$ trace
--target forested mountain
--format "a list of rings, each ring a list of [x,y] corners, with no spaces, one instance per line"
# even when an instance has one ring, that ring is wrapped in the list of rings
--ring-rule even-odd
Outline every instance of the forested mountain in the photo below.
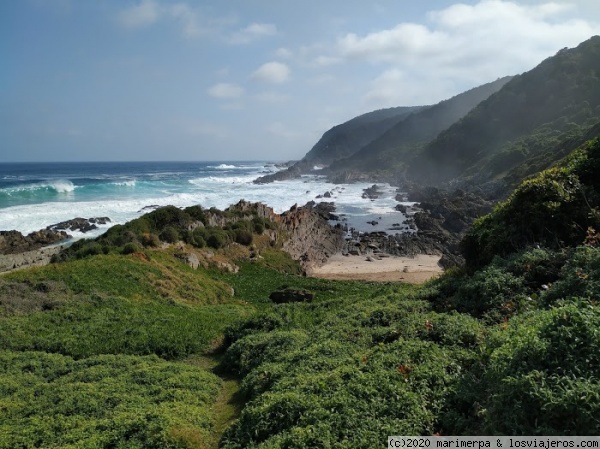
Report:
[[[412,107],[399,107],[377,110],[358,116],[327,131],[303,158],[285,170],[258,178],[254,183],[264,183],[297,177],[312,170],[315,165],[328,165],[337,160],[348,157],[379,136],[411,114],[427,107],[428,106],[416,106]]]
[[[510,170],[545,153],[547,162],[555,161],[564,155],[554,155],[548,150],[565,139],[576,137],[600,120],[600,36],[595,36],[573,49],[564,49],[544,61],[532,70],[514,78],[497,93],[481,103],[460,121],[436,137],[410,164],[410,173],[416,182],[427,184],[439,184],[456,178],[473,179],[478,183],[501,178]]]
[[[474,88],[435,105],[412,114],[399,122],[379,137],[363,147],[351,156],[333,163],[330,169],[335,170],[351,168],[356,169],[389,169],[393,167],[400,167],[412,153],[433,139],[442,131],[446,129],[464,116],[477,105],[499,90],[512,78],[504,77],[493,82]]]
[[[412,114],[427,108],[426,106],[417,106],[413,107],[398,107],[378,110],[361,115],[334,127],[327,131],[304,157],[302,161],[308,161],[312,163],[328,165],[337,160],[350,156]]]

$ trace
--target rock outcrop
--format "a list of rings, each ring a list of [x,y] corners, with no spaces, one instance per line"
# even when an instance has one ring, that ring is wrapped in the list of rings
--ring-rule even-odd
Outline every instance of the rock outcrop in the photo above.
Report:
[[[77,231],[84,233],[97,229],[99,227],[96,225],[104,225],[110,223],[111,219],[107,217],[94,217],[86,219],[86,218],[77,217],[73,219],[54,224],[47,227],[46,230],[59,231],[67,231],[67,230],[72,232]]]
[[[50,245],[72,238],[66,232],[53,230],[42,230],[33,232],[25,236],[21,233],[12,229],[11,231],[0,231],[0,254],[17,254],[35,250]]]
[[[5,254],[0,254],[0,273],[33,266],[41,266],[50,263],[52,256],[59,253],[63,248],[61,245],[56,246],[15,253]]]
[[[314,207],[314,203],[309,203],[303,207],[295,206],[280,216],[279,220],[288,237],[283,245],[283,249],[291,255],[294,259],[299,260],[304,270],[310,272],[311,268],[323,264],[329,257],[342,249],[344,243],[342,227],[332,227],[324,216]]]
[[[491,210],[493,203],[484,199],[473,193],[457,190],[450,192],[435,188],[426,188],[424,189],[413,189],[409,194],[411,201],[419,201],[419,210],[414,216],[415,223],[418,230],[417,235],[411,238],[417,246],[428,248],[436,248],[440,250],[443,256],[441,262],[445,268],[454,265],[460,265],[463,261],[460,251],[460,242],[468,228],[476,218],[486,214]]]

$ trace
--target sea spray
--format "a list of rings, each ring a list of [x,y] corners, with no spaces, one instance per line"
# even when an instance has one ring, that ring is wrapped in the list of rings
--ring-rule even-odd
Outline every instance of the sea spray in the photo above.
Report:
[[[403,222],[404,216],[395,210],[395,188],[385,185],[381,186],[381,197],[374,199],[362,198],[362,192],[371,184],[363,183],[340,185],[328,183],[323,176],[306,175],[301,178],[269,184],[252,184],[253,180],[268,171],[276,170],[274,165],[262,162],[187,162],[141,162],[135,163],[13,164],[0,164],[0,230],[16,230],[27,233],[79,216],[86,217],[109,216],[114,224],[124,223],[143,214],[145,207],[151,205],[184,207],[199,204],[206,208],[215,207],[222,209],[243,199],[253,202],[261,202],[270,206],[278,213],[282,213],[295,204],[302,205],[310,201],[335,202],[341,225],[355,228],[362,232],[383,231],[391,232],[392,225]],[[96,231],[96,235],[105,231],[108,225]]]

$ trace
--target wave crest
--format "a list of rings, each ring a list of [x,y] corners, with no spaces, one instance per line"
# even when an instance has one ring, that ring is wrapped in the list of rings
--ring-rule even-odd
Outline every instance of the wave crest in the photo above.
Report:
[[[76,187],[70,180],[55,180],[48,183],[44,185],[43,183],[40,187],[48,187],[54,190],[58,193],[69,193],[74,191]]]

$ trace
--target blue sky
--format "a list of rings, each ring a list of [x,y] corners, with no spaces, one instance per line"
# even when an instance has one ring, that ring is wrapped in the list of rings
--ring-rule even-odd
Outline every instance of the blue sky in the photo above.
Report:
[[[574,46],[600,32],[600,5],[597,0],[530,1],[518,0],[444,1],[375,0],[371,2],[351,0],[232,0],[220,2],[181,0],[8,0],[0,2],[0,162],[19,161],[161,160],[284,160],[301,158],[327,129],[362,113],[385,107],[431,104],[497,78],[527,71],[562,48]]]

